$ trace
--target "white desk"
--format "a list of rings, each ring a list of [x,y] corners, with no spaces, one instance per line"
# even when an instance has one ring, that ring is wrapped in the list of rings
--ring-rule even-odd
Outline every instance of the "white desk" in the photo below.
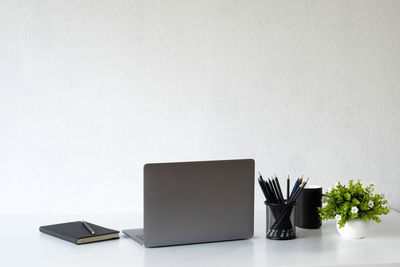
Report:
[[[74,216],[0,216],[1,241],[0,246],[0,266],[97,266],[234,266],[283,266],[337,265],[356,264],[387,263],[400,263],[400,214],[394,211],[384,218],[381,224],[372,223],[368,238],[359,240],[347,240],[340,237],[337,232],[333,221],[325,222],[321,230],[304,230],[298,228],[297,239],[286,241],[275,241],[264,238],[265,212],[256,212],[255,223],[255,237],[249,240],[225,242],[147,249],[121,234],[121,239],[78,246],[41,233],[37,229],[42,225],[83,219],[103,226],[120,230],[127,228],[141,227],[142,219],[140,215],[96,215],[84,217]],[[390,264],[387,266],[400,266],[400,264]]]

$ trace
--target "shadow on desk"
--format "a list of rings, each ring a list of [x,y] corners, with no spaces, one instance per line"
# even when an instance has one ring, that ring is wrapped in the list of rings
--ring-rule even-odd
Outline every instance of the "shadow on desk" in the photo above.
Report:
[[[322,236],[323,234],[321,229],[307,229],[297,228],[296,230],[296,234],[297,238],[314,238]]]

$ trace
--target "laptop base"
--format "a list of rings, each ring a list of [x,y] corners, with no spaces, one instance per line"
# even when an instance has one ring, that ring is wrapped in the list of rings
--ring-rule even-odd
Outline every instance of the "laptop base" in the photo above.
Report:
[[[126,230],[122,230],[123,233],[134,240],[138,243],[143,246],[144,244],[144,230],[142,229],[128,229]]]

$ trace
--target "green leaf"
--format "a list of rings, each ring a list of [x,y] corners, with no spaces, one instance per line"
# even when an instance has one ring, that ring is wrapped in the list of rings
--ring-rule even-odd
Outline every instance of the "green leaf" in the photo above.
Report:
[[[355,207],[356,206],[361,203],[356,199],[358,198],[354,198],[352,199],[352,203]]]

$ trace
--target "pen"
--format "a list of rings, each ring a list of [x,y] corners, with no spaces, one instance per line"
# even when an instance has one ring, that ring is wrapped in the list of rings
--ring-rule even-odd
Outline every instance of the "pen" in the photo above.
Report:
[[[95,234],[94,230],[84,221],[82,221],[82,223],[87,230],[93,235]]]

